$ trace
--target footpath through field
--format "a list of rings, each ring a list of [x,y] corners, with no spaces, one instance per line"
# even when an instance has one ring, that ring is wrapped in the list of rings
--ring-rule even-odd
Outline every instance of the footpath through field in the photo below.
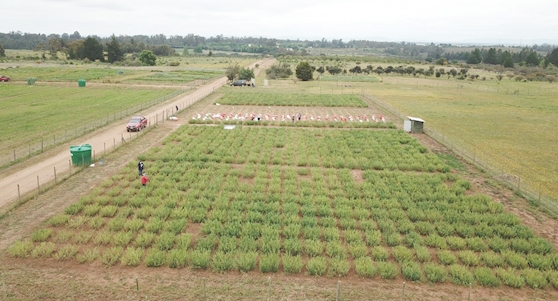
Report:
[[[35,164],[23,168],[9,175],[1,176],[0,181],[0,215],[17,202],[19,197],[29,193],[35,193],[40,190],[42,186],[52,183],[56,180],[68,175],[74,167],[70,165],[71,157],[69,149],[66,144],[57,148],[55,154]],[[145,116],[149,121],[150,125],[154,125],[158,122],[169,122],[168,117],[177,112],[176,108],[183,110],[212,93],[217,89],[227,83],[227,77],[222,77],[198,88],[183,96],[180,96],[136,114]],[[112,151],[128,140],[137,137],[137,133],[126,133],[124,122],[119,122],[103,128],[90,135],[78,138],[70,142],[71,145],[89,144],[95,152],[91,154],[97,159],[101,158],[106,152]],[[253,63],[249,68],[253,68],[258,63],[261,68],[270,64],[274,60],[266,60]]]

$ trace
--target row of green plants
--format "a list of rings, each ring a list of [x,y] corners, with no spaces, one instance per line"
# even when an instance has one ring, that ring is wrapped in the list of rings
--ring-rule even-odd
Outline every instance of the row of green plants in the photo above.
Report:
[[[428,153],[427,149],[402,131],[375,131],[363,130],[339,131],[320,129],[309,131],[303,129],[287,130],[280,128],[240,127],[228,132],[218,127],[186,127],[172,138],[173,142],[165,150],[161,157],[163,161],[194,161],[242,164],[248,163],[297,166],[302,167],[314,167],[387,170],[419,171],[428,172],[448,172],[450,168],[441,161],[435,154]],[[215,138],[205,139],[198,139],[199,135],[207,135]],[[189,152],[182,152],[185,146],[189,148]],[[169,139],[163,143],[169,144]]]
[[[347,161],[354,154],[371,154],[382,144],[386,158],[399,156],[417,160],[430,154],[413,139],[399,131],[348,131],[271,128],[244,128],[230,131],[213,127],[185,126],[165,140],[162,146],[151,149],[139,158],[144,161],[151,180],[146,187],[142,187],[137,176],[136,162],[131,162],[119,173],[103,180],[91,193],[64,209],[64,213],[51,217],[43,227],[8,248],[13,257],[51,258],[107,265],[135,265],[201,268],[218,271],[258,269],[263,272],[307,273],[313,275],[343,276],[353,272],[362,277],[404,278],[412,281],[451,282],[466,285],[473,282],[483,286],[542,287],[556,283],[558,256],[550,242],[537,236],[514,215],[504,212],[504,207],[484,195],[470,194],[471,183],[446,170],[423,172],[401,170],[312,167],[295,165],[275,165],[258,161],[236,164],[201,159],[206,155],[225,150],[221,145],[259,157],[269,148],[272,152],[301,148],[299,156],[307,157],[314,153],[328,157],[345,148]],[[326,137],[337,146],[331,147],[318,141]],[[437,156],[431,158],[443,165]]]
[[[365,108],[369,106],[359,96],[350,94],[328,94],[278,93],[275,91],[263,92],[259,90],[244,91],[247,89],[240,91],[229,89],[219,98],[218,103],[224,105],[245,105],[268,106],[315,106],[338,107],[360,107]]]

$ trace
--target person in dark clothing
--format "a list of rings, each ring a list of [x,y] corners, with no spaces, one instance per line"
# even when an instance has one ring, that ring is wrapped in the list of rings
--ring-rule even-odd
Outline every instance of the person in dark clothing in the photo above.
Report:
[[[140,162],[139,160],[138,167],[139,176],[142,176],[144,168],[144,164],[141,160]]]

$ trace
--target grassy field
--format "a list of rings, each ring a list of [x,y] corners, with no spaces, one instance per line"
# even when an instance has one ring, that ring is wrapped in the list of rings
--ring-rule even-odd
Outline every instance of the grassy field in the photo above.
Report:
[[[228,131],[216,127],[184,126],[157,147],[139,156],[145,162],[152,181],[144,189],[138,181],[134,161],[119,173],[103,180],[93,192],[65,209],[64,213],[51,217],[44,228],[36,229],[28,239],[18,241],[8,249],[13,257],[52,258],[56,260],[90,264],[201,269],[222,272],[230,271],[295,274],[302,273],[315,276],[340,277],[355,274],[361,277],[390,280],[402,277],[408,281],[496,287],[502,285],[517,288],[526,286],[534,288],[558,287],[558,255],[550,242],[535,235],[532,230],[522,225],[518,217],[504,211],[504,207],[487,196],[468,192],[472,184],[452,173],[443,160],[431,153],[416,140],[400,130],[321,130],[244,127]]]
[[[303,93],[295,93],[291,90],[279,94],[277,90],[273,91],[258,89],[249,89],[225,87],[223,96],[219,99],[218,103],[225,105],[248,105],[271,106],[304,106],[345,107],[367,107],[367,104],[356,95],[313,94]]]
[[[175,94],[177,89],[155,89],[126,86],[102,86],[82,88],[78,87],[57,86],[37,85],[16,85],[9,83],[0,86],[0,126],[3,130],[0,134],[0,151],[9,153],[14,149],[41,140],[42,136],[52,140],[52,136],[58,134],[61,141],[65,134],[74,136],[74,131],[81,131],[84,126],[90,127],[93,122],[103,119],[114,120],[117,113],[121,116],[127,109],[143,104],[147,107],[159,99],[163,99]]]
[[[558,137],[555,133],[555,122],[558,118],[558,103],[555,96],[558,92],[558,85],[545,82],[517,82],[505,79],[501,81],[459,81],[443,79],[430,79],[395,77],[384,77],[384,83],[375,86],[365,92],[394,107],[403,114],[422,118],[426,121],[425,125],[465,148],[470,153],[474,153],[477,158],[493,165],[503,173],[519,176],[522,182],[558,200],[558,190],[555,184],[558,180],[558,168],[553,164],[547,164],[558,160]]]

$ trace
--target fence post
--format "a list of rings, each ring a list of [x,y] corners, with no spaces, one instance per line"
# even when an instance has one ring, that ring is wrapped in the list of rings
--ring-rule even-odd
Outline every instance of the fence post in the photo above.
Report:
[[[519,175],[518,178],[518,188],[517,188],[519,192],[521,188],[520,189],[521,185],[521,179]]]
[[[336,297],[336,301],[339,301],[340,299],[340,280],[338,280],[337,287]]]
[[[15,149],[13,149],[13,153],[14,161],[16,161],[16,153]]]
[[[135,278],[136,286],[136,292],[139,293],[139,282],[137,277]]]
[[[401,300],[404,301],[405,299],[405,290],[406,282],[403,282],[402,295],[402,296]]]
[[[39,177],[37,174],[37,185],[38,191],[37,195],[41,194],[40,193],[40,186],[39,181]]]
[[[57,182],[57,178],[56,167],[54,167],[54,173],[55,181],[55,185]]]
[[[18,195],[18,203],[22,202],[21,201],[20,189],[20,185],[18,184],[17,183]]]

